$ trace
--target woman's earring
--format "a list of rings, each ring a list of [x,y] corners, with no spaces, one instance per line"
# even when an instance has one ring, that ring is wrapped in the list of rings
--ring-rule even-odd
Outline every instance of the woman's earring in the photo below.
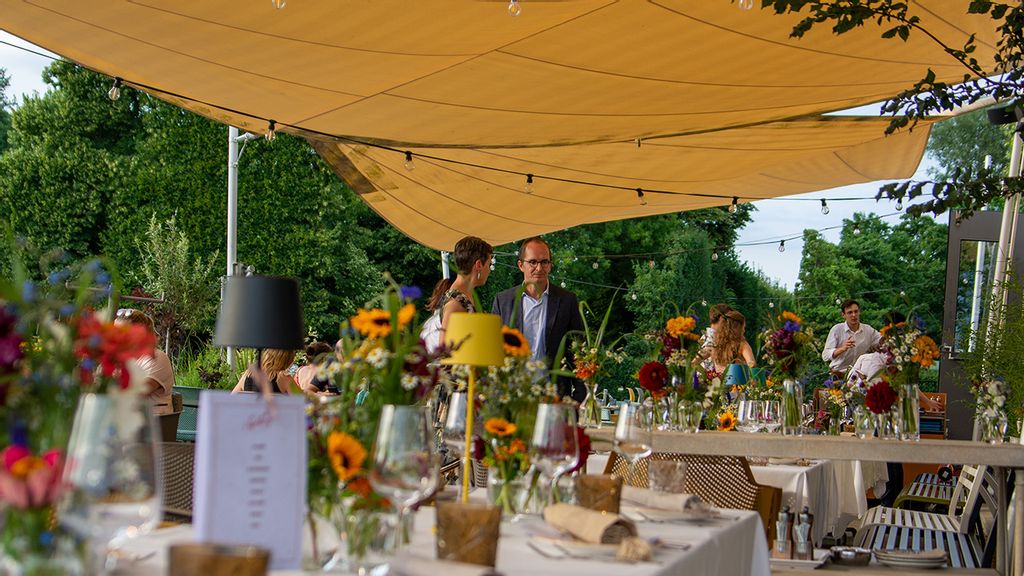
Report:
[[[476,273],[475,280],[478,281],[480,280],[480,274],[478,270]]]

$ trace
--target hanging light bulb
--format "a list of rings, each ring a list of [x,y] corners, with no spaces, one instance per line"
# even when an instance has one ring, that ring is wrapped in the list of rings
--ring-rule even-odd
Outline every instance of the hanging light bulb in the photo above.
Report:
[[[898,198],[894,208],[898,211],[902,211],[903,209],[903,203],[902,198]]]
[[[779,252],[785,252],[785,240],[781,240],[778,249]]]
[[[526,183],[524,187],[524,192],[527,194],[531,194],[534,192],[533,179],[533,174],[526,174]]]
[[[835,303],[836,305],[840,305],[842,304],[842,300],[840,298],[836,298]]]
[[[715,262],[717,261],[719,257],[717,251],[713,251],[711,255],[711,259],[714,263]]]
[[[599,263],[595,261],[592,265],[592,268],[596,270],[597,269],[599,268]]]
[[[901,297],[905,297],[906,295],[905,291],[901,290],[899,294]]]
[[[518,17],[521,13],[522,10],[518,0],[510,0],[508,7],[508,12],[510,16],[514,17]]]
[[[276,122],[273,120],[269,120],[268,125],[268,129],[264,136],[267,141],[272,142],[276,137]]]
[[[648,203],[646,199],[645,198],[643,190],[641,188],[637,188],[636,191],[638,197],[642,206],[646,206]]]
[[[855,235],[860,235],[861,233],[859,226],[854,228],[853,233]]]
[[[740,9],[750,11],[754,6],[754,0],[738,0],[738,5]]]
[[[733,197],[732,202],[728,209],[728,212],[733,214],[737,212],[738,208],[738,197]]]
[[[274,8],[279,10],[284,8],[287,4],[286,0],[271,0],[272,5]]]
[[[561,281],[560,284],[560,285],[562,288],[566,288],[566,286],[567,286],[565,281]]]
[[[108,92],[108,96],[112,101],[116,101],[120,98],[122,81],[121,77],[115,77],[113,81],[113,85]]]
[[[635,301],[636,299],[637,301],[638,297],[636,293],[632,293],[631,295],[631,299]]]
[[[412,171],[415,169],[415,165],[413,161],[413,154],[409,151],[405,151],[405,159],[404,166],[408,171]]]
[[[825,199],[821,199],[821,213],[824,215],[828,215],[830,211],[830,210]]]
[[[707,307],[708,304],[706,299],[702,299],[701,304],[703,307]]]
[[[775,305],[773,301],[770,301],[768,305],[770,307],[768,308],[774,309]]]

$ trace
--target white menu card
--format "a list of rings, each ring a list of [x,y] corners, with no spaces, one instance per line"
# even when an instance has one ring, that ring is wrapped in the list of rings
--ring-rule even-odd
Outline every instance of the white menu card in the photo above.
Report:
[[[200,395],[195,468],[194,503],[194,524],[197,540],[201,542],[258,545],[271,550],[271,569],[299,569],[301,562],[307,482],[307,458],[305,400],[303,396],[274,395],[272,409],[260,394],[230,394],[224,391],[204,390]]]

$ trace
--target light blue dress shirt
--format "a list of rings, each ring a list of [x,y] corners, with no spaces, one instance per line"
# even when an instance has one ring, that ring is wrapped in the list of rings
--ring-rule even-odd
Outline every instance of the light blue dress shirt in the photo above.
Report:
[[[531,351],[531,359],[540,360],[546,356],[545,335],[546,311],[548,299],[548,288],[546,288],[539,299],[535,299],[525,292],[522,296],[523,324],[523,333],[530,345]]]

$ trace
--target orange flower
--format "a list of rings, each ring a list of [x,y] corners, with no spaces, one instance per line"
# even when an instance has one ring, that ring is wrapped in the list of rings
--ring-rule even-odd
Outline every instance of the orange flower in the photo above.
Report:
[[[730,411],[726,411],[718,417],[718,431],[731,431],[735,429],[736,423],[736,417]]]
[[[359,440],[344,432],[331,432],[328,438],[328,457],[336,474],[341,481],[346,481],[360,472],[367,456],[367,452]]]
[[[399,329],[404,328],[414,317],[416,312],[415,307],[412,303],[405,304],[399,311],[398,314]]]
[[[515,433],[518,429],[516,425],[502,418],[495,417],[487,420],[484,425],[486,431],[489,433],[498,437],[504,437]]]
[[[528,450],[525,442],[517,438],[512,441],[509,446],[509,450],[510,454],[524,453]]]
[[[581,380],[588,380],[596,374],[597,370],[597,365],[593,362],[581,362],[578,363],[574,372],[577,378]]]
[[[351,326],[361,334],[371,339],[385,337],[390,334],[392,328],[390,314],[384,310],[380,309],[367,310],[361,308],[357,310],[357,315],[351,318]]]
[[[915,352],[912,356],[912,361],[917,363],[926,368],[931,366],[935,359],[939,359],[940,352],[935,342],[929,336],[923,335],[917,338],[914,343],[914,348]]]
[[[800,317],[793,313],[789,311],[785,311],[780,315],[780,320],[785,321],[792,321],[798,324],[802,324],[803,323]]]
[[[887,333],[891,330],[905,325],[905,322],[900,322],[896,324],[888,324],[879,331],[882,337],[886,337]]]
[[[667,321],[666,326],[666,330],[672,337],[678,337],[690,333],[696,326],[696,322],[694,318],[690,316],[678,316]]]
[[[502,328],[503,346],[505,354],[509,356],[520,357],[528,357],[530,353],[529,343],[523,334],[519,330],[503,326]]]

